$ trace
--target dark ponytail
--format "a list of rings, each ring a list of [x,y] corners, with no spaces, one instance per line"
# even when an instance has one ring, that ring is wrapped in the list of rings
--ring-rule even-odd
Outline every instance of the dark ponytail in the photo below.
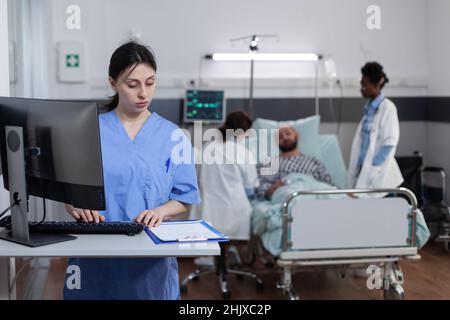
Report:
[[[117,107],[119,103],[119,97],[118,93],[115,93],[114,96],[110,97],[110,100],[106,103],[104,105],[107,109],[108,112],[112,111],[117,108]]]
[[[153,68],[156,73],[157,69],[157,66],[155,57],[150,48],[133,41],[129,41],[116,49],[111,58],[109,68],[109,76],[116,81],[117,81],[120,75],[130,67],[136,68],[137,64],[146,64]],[[105,104],[107,111],[112,111],[117,108],[119,101],[119,97],[117,93]]]
[[[218,129],[220,132],[222,136],[223,141],[225,141],[227,137],[226,136],[226,130],[236,130],[241,129],[245,132],[251,128],[252,126],[252,122],[251,118],[248,113],[247,113],[243,111],[234,111],[229,114],[226,119],[224,124]]]

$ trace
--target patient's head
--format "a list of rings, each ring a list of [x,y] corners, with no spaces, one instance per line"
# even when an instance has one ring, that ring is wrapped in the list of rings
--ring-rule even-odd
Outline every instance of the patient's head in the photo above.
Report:
[[[296,130],[291,127],[285,126],[286,127],[281,127],[279,130],[279,147],[281,152],[284,153],[292,151],[297,149],[299,137],[299,136]]]

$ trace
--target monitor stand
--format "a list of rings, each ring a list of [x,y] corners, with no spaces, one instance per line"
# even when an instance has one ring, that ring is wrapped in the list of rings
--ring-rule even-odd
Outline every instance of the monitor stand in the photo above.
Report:
[[[76,237],[63,234],[35,233],[30,233],[29,230],[26,187],[25,168],[25,162],[23,142],[23,131],[22,127],[18,127],[6,126],[6,142],[10,198],[11,204],[20,198],[20,203],[12,208],[11,213],[11,219],[12,231],[3,230],[0,234],[0,239],[6,240],[31,247],[37,247],[76,239]]]
[[[57,243],[77,239],[77,237],[70,235],[61,234],[39,233],[34,232],[29,233],[29,237],[27,240],[23,240],[14,236],[12,231],[5,230],[0,233],[0,240],[4,240],[12,242],[30,247],[38,247]]]

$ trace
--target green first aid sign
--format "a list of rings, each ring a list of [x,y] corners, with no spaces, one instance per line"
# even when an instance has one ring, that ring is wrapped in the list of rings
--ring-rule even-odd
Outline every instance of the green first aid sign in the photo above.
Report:
[[[76,68],[80,67],[80,58],[79,54],[66,54],[66,67],[69,68]]]
[[[86,71],[87,63],[86,57],[85,42],[80,42],[73,41],[65,42],[63,41],[58,44],[58,81],[65,83],[81,83],[87,81],[87,69]]]

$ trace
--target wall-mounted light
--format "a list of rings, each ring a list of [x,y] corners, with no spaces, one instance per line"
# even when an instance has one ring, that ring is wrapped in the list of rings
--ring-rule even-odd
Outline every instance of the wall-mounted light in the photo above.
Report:
[[[265,35],[261,36],[253,35],[230,40],[233,42],[243,40],[250,40],[250,46],[249,44],[250,51],[246,53],[220,53],[208,54],[203,58],[219,62],[224,61],[247,61],[251,63],[250,78],[250,87],[249,108],[250,114],[252,114],[253,108],[253,97],[254,75],[254,65],[255,61],[280,62],[286,61],[287,62],[311,62],[315,63],[315,104],[316,114],[319,114],[318,82],[318,63],[323,57],[315,53],[262,53],[256,52],[259,50],[258,45],[262,38],[278,38],[278,35]]]
[[[277,61],[296,61],[315,62],[319,60],[320,56],[314,53],[256,53],[252,51],[248,53],[216,53],[206,56],[206,58],[211,59],[215,61]]]

